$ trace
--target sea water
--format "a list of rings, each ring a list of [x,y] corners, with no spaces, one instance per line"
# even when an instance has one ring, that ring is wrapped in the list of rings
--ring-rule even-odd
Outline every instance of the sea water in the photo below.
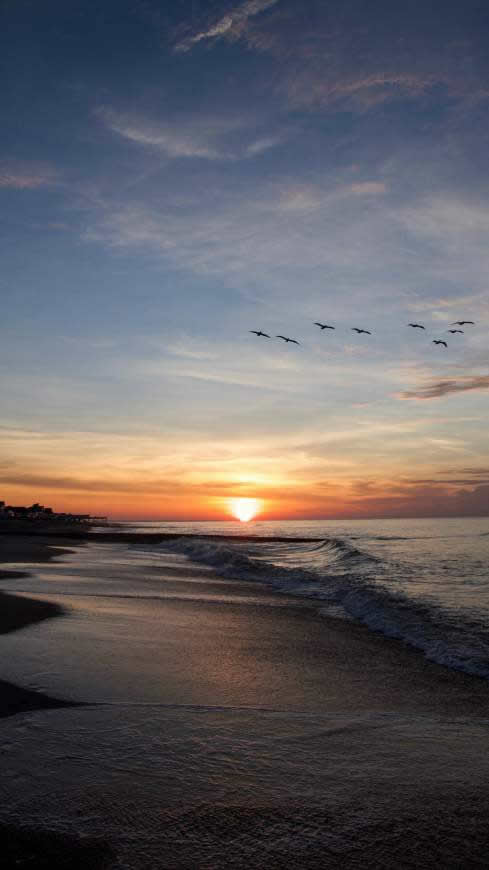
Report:
[[[325,639],[332,624],[343,626],[347,646],[349,624],[360,621],[378,634],[402,639],[448,670],[478,675],[482,687],[488,675],[489,590],[488,583],[489,528],[486,519],[224,524],[125,524],[121,531],[180,533],[178,538],[129,545],[100,538],[42,565],[14,565],[31,573],[3,582],[4,590],[59,602],[67,615],[0,637],[1,678],[87,704],[79,708],[33,712],[2,721],[1,820],[108,839],[116,849],[119,870],[244,867],[413,868],[487,866],[489,791],[489,714],[443,713],[437,699],[447,688],[433,677],[433,709],[425,714],[358,704],[352,696],[362,688],[340,673],[337,687],[327,684],[336,669],[321,668],[321,643],[306,658],[310,610],[323,612]],[[379,667],[378,660],[361,663],[366,682]],[[417,709],[417,683],[410,681],[404,690]]]
[[[230,523],[161,523],[123,524],[120,530],[131,531],[236,536],[236,541],[187,538],[160,544],[159,551],[185,554],[193,560],[210,566],[223,577],[262,581],[279,590],[324,602],[324,613],[350,619],[355,619],[384,634],[399,638],[423,650],[427,657],[441,664],[489,678],[489,520],[484,518],[461,519],[352,521],[348,522],[330,521]],[[282,537],[291,539],[285,542],[238,540],[251,535],[257,538]],[[297,542],[293,538],[311,539]]]

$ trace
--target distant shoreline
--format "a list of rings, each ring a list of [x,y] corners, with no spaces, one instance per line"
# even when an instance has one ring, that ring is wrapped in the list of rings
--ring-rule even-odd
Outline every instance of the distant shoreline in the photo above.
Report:
[[[317,537],[306,537],[245,534],[203,533],[193,532],[122,532],[113,531],[95,532],[91,529],[81,531],[79,527],[75,529],[56,528],[43,526],[26,528],[7,528],[5,524],[0,524],[0,543],[3,536],[58,539],[63,543],[71,540],[74,544],[78,544],[82,541],[113,543],[155,543],[160,540],[172,540],[182,538],[192,538],[208,540],[222,540],[288,543],[294,542],[302,543],[324,542],[325,536]],[[108,528],[112,528],[109,523]]]

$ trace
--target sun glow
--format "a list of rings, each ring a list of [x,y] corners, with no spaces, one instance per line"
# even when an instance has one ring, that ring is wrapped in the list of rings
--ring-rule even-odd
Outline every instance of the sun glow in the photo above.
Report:
[[[230,499],[229,504],[231,514],[242,522],[247,522],[254,518],[262,509],[262,504],[261,500],[253,498],[243,498]]]

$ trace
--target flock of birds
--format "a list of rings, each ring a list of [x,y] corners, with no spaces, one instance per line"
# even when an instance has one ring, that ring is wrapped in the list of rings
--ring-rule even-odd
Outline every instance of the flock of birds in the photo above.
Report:
[[[463,320],[449,324],[453,326],[459,327],[467,325],[475,325],[475,321]],[[285,342],[300,345],[300,342],[292,338],[282,335],[277,335],[274,337],[281,339]],[[314,325],[318,326],[322,331],[326,329],[334,330],[335,326],[314,321]],[[249,330],[249,332],[254,334],[258,337],[263,337],[269,339],[273,337],[260,330]],[[372,335],[371,331],[357,327],[350,328],[358,334],[362,334]],[[440,339],[433,339],[432,343],[436,345],[443,345],[446,349],[448,346],[447,341]],[[418,323],[410,323],[406,325],[412,328],[425,330],[425,326]],[[464,335],[464,330],[459,328],[446,330],[452,334],[460,333]]]

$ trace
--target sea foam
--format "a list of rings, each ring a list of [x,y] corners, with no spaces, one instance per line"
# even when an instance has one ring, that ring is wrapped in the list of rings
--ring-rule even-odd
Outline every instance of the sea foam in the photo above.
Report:
[[[376,556],[356,547],[353,543],[338,537],[328,538],[321,542],[271,542],[265,539],[246,541],[186,536],[159,544],[162,550],[180,554],[210,567],[221,577],[269,584],[279,591],[324,602],[321,611],[325,616],[338,615],[358,621],[387,636],[399,639],[423,651],[428,659],[449,667],[489,679],[489,634],[484,626],[476,625],[460,613],[455,616],[439,604],[422,597],[412,598],[401,586],[398,576],[388,576],[389,566]],[[401,568],[392,566],[392,575],[399,575]]]

